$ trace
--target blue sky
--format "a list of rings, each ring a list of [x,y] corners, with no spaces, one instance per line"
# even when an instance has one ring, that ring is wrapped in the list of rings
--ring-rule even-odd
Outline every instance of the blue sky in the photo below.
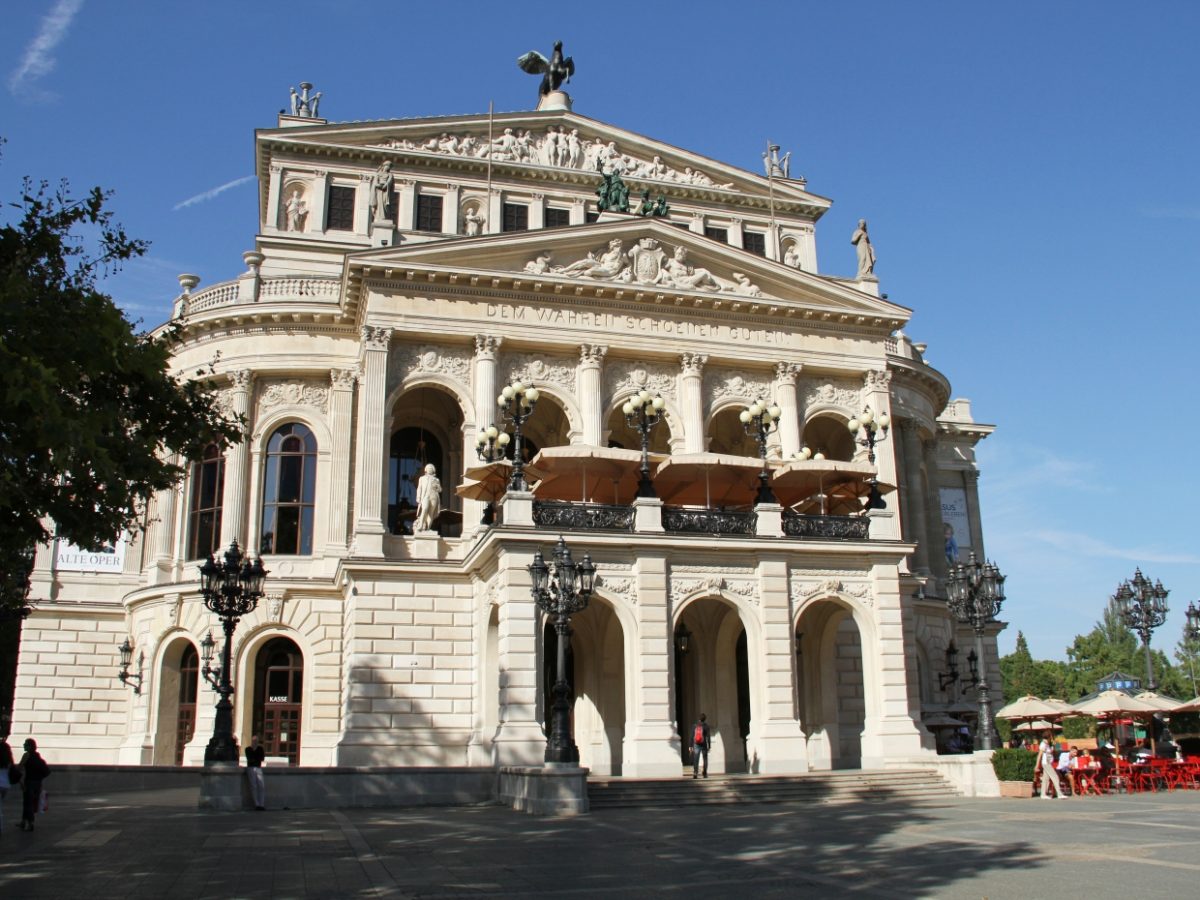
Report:
[[[851,275],[855,266],[849,236],[858,217],[869,219],[883,292],[916,312],[907,331],[973,406],[976,419],[999,427],[980,449],[986,549],[1008,576],[1006,651],[1023,629],[1036,656],[1060,658],[1076,633],[1090,629],[1111,592],[1138,567],[1170,589],[1171,617],[1155,636],[1155,646],[1173,650],[1187,603],[1200,597],[1200,547],[1191,503],[1197,424],[1193,342],[1198,321],[1195,261],[1200,228],[1200,175],[1197,168],[1200,4],[1185,2],[836,3],[638,4],[287,2],[185,4],[86,0],[30,0],[9,6],[0,36],[0,132],[7,140],[0,163],[0,199],[15,200],[23,175],[112,188],[118,218],[153,249],[107,284],[131,315],[151,325],[166,318],[180,272],[198,272],[206,285],[236,276],[256,231],[252,129],[272,126],[291,85],[310,80],[323,94],[321,113],[336,121],[464,113],[531,108],[538,82],[515,68],[516,56],[563,39],[579,70],[570,87],[577,111],[758,172],[767,138],[792,151],[792,170],[835,204],[818,225],[819,262],[823,273]]]

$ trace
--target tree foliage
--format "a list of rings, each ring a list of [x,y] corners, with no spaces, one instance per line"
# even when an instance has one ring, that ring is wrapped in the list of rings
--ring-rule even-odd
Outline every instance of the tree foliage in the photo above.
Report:
[[[26,181],[20,203],[9,203],[0,230],[0,370],[5,374],[0,396],[0,570],[10,574],[38,543],[49,540],[48,519],[60,536],[85,549],[100,550],[135,522],[153,493],[178,483],[185,468],[168,460],[172,453],[189,460],[210,440],[225,445],[240,439],[242,423],[222,413],[202,371],[187,379],[170,372],[171,351],[181,338],[178,323],[150,334],[139,333],[110,297],[96,288],[96,277],[145,252],[146,242],[129,238],[105,207],[110,196],[97,187],[80,200],[72,198],[65,183],[55,190]],[[3,584],[5,606],[24,604],[28,577]]]

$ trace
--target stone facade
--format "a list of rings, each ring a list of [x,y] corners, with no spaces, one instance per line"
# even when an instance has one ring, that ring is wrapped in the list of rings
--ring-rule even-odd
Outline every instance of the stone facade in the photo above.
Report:
[[[970,643],[946,611],[942,508],[952,504],[959,544],[983,556],[973,445],[989,433],[902,331],[911,311],[879,297],[878,283],[819,274],[814,225],[830,204],[798,180],[765,178],[566,111],[496,115],[492,132],[514,138],[484,151],[489,125],[486,115],[344,124],[289,117],[257,135],[260,232],[242,277],[199,290],[188,276],[173,308],[186,333],[175,363],[185,373],[213,360],[228,408],[247,416],[247,440],[155,499],[116,572],[61,567],[65,547],[45,547],[37,559],[33,597],[44,598],[25,628],[20,657],[13,733],[34,733],[52,760],[87,763],[197,764],[212,729],[213,697],[198,674],[201,639],[220,630],[199,597],[199,560],[233,540],[262,552],[269,574],[265,599],[239,625],[233,650],[237,736],[266,731],[270,751],[306,765],[536,766],[543,756],[549,638],[530,595],[527,565],[562,532],[578,557],[589,552],[601,573],[593,602],[573,623],[574,725],[583,763],[595,772],[639,776],[679,774],[682,733],[702,711],[713,725],[713,770],[773,773],[902,763],[933,756],[934,736],[921,722],[931,714],[965,713],[961,683],[939,688],[947,645]],[[687,510],[639,499],[623,530],[546,525],[545,483],[528,493],[497,491],[498,523],[481,525],[488,497],[460,498],[454,490],[478,461],[475,435],[500,420],[495,397],[513,379],[535,384],[542,395],[524,433],[534,447],[640,445],[620,408],[640,388],[665,400],[650,450],[675,455],[708,451],[751,458],[749,468],[695,469],[709,495]],[[787,536],[793,513],[728,497],[754,483],[757,452],[737,416],[758,398],[779,404],[782,418],[767,442],[773,465],[808,447],[833,460],[864,461],[844,424],[867,405],[895,423],[876,454],[887,507],[866,512],[870,535]],[[577,139],[580,154],[602,153],[636,193],[643,182],[670,202],[668,219],[595,212],[596,174],[571,152]],[[433,463],[443,486],[438,531],[412,533],[412,486],[424,463]],[[583,470],[575,504],[631,504],[616,479],[589,481]],[[396,181],[384,218],[375,216],[371,174],[387,159]],[[116,680],[123,638],[135,645],[136,693]],[[834,498],[834,524],[860,521],[861,496]],[[700,523],[698,506],[721,509],[703,521],[750,522],[740,533],[670,523]],[[988,641],[988,675],[996,683],[994,634]],[[544,148],[547,133],[559,134],[563,149]],[[799,516],[816,521],[811,497]]]

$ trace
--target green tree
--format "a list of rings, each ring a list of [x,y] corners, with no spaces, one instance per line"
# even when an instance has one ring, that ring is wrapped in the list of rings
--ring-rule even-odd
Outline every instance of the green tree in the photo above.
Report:
[[[0,396],[0,573],[0,604],[13,611],[27,604],[29,561],[36,545],[52,537],[48,525],[69,541],[88,550],[102,549],[138,519],[149,497],[179,482],[185,468],[167,460],[171,453],[190,459],[210,440],[224,445],[241,439],[242,422],[224,416],[202,371],[187,379],[170,371],[171,352],[182,336],[178,323],[153,333],[139,333],[109,296],[96,288],[97,276],[146,251],[146,242],[129,238],[105,207],[109,195],[96,187],[80,200],[72,198],[65,183],[56,190],[26,181],[20,203],[9,203],[0,226],[0,370],[5,374]]]
[[[1028,694],[1044,698],[1052,696],[1061,697],[1065,690],[1065,671],[1062,663],[1054,660],[1034,660],[1031,655],[1023,632],[1018,632],[1016,646],[1013,652],[1001,658],[999,664],[1004,686],[1004,702],[1008,703]]]
[[[1114,671],[1120,671],[1145,681],[1145,655],[1139,637],[1125,625],[1115,604],[1110,599],[1101,619],[1089,634],[1076,636],[1072,646],[1068,648],[1067,687],[1072,700],[1095,691],[1097,682]],[[1191,695],[1188,673],[1172,665],[1165,653],[1151,647],[1151,660],[1158,692],[1170,696]]]

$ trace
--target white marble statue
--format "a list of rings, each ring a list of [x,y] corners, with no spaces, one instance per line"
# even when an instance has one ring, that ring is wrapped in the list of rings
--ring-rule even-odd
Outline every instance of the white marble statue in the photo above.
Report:
[[[374,213],[373,217],[375,221],[381,221],[386,219],[387,210],[394,181],[394,176],[391,170],[391,160],[385,160],[376,171],[372,180],[374,195],[373,209]]]
[[[473,206],[466,208],[463,218],[465,233],[468,236],[477,236],[481,234],[486,220],[478,207]]]
[[[297,232],[303,230],[303,224],[307,211],[306,204],[303,198],[301,190],[297,188],[287,200],[285,207],[287,226],[287,230]]]
[[[684,246],[680,245],[675,248],[673,257],[665,263],[665,271],[670,283],[681,288],[708,290],[719,290],[723,285],[705,268],[695,268],[687,264],[687,250]]]
[[[734,293],[750,297],[758,297],[762,296],[762,292],[760,288],[751,282],[748,276],[743,273],[733,271],[732,276],[737,285],[734,288]]]
[[[876,258],[867,230],[867,224],[865,219],[860,219],[851,239],[851,243],[856,246],[858,267],[856,278],[860,279],[873,274]]]
[[[416,491],[416,504],[417,510],[413,528],[413,533],[432,531],[436,519],[440,512],[441,488],[440,480],[437,476],[435,467],[431,464],[427,464],[424,469],[424,474],[418,479]]]
[[[783,260],[785,265],[795,268],[799,268],[801,263],[797,245],[794,243],[789,243],[785,249]]]
[[[609,242],[608,249],[598,256],[594,253],[589,251],[586,257],[562,268],[561,274],[594,278],[609,279],[617,277],[624,267],[624,258],[623,245],[621,239],[614,239]]]
[[[551,254],[547,251],[543,251],[537,254],[535,260],[525,263],[524,272],[532,274],[546,274],[551,272],[551,264],[550,266]]]

